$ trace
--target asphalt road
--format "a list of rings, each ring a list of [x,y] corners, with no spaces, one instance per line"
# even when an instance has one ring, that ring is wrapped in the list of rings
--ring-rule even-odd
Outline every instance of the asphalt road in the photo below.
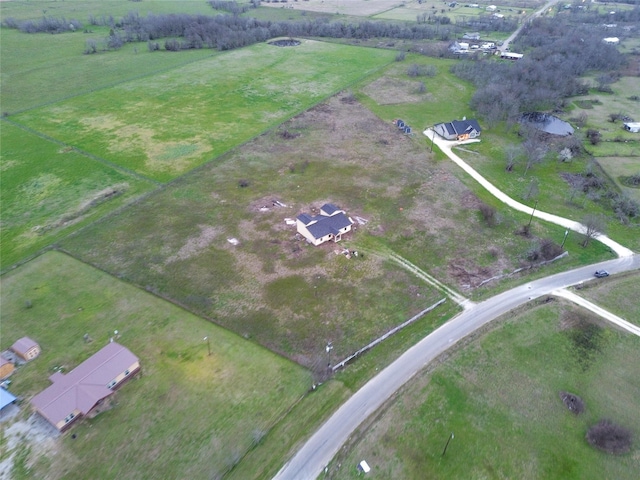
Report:
[[[581,283],[593,279],[593,272],[598,269],[606,269],[612,274],[640,268],[640,254],[579,268],[534,281],[503,293],[470,307],[423,339],[367,383],[336,411],[313,435],[288,463],[275,475],[274,480],[311,480],[317,478],[356,428],[387,401],[397,390],[428,364],[452,346],[487,323],[533,299],[550,294],[552,291]]]

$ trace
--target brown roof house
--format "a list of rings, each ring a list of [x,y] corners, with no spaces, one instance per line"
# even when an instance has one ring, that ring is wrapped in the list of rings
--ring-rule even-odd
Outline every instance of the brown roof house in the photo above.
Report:
[[[332,240],[336,242],[340,241],[343,234],[350,231],[351,227],[354,222],[348,217],[344,211],[332,204],[328,203],[321,207],[320,215],[314,216],[304,213],[300,214],[296,219],[297,229],[298,233],[305,237],[309,243],[317,246],[327,241]]]
[[[73,421],[90,412],[106,398],[113,394],[116,388],[140,369],[139,359],[126,348],[113,341],[65,375],[59,372],[55,373],[48,378],[54,383],[32,399],[31,403],[39,414],[45,418],[60,431],[66,430]]]
[[[23,360],[28,361],[35,359],[40,353],[41,349],[37,342],[28,337],[22,337],[13,344],[10,348],[15,354],[23,359]]]

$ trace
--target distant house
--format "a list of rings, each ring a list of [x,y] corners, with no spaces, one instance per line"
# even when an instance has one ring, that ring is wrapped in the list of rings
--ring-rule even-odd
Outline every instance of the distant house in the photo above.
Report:
[[[28,337],[22,337],[13,344],[10,348],[15,354],[23,359],[23,360],[28,361],[32,360],[38,356],[41,351],[40,347],[37,342]]]
[[[480,135],[481,129],[477,121],[473,119],[469,120],[463,119],[465,120],[456,120],[449,122],[438,124],[434,126],[434,131],[447,140],[464,140],[476,138]]]
[[[486,7],[486,11],[490,11],[492,12],[497,10],[497,6],[493,5],[490,5]]]
[[[524,55],[519,53],[507,52],[501,52],[500,54],[500,58],[502,59],[513,60],[517,60],[522,59]]]
[[[115,389],[140,369],[139,359],[125,347],[113,341],[65,375],[59,372],[54,373],[49,378],[53,384],[35,396],[31,402],[36,411],[60,431],[64,431],[71,426],[72,422],[89,413],[106,398],[113,394]]]
[[[306,238],[308,242],[316,246],[330,240],[336,242],[340,241],[343,234],[349,232],[354,222],[348,217],[344,211],[329,203],[322,206],[320,211],[320,215],[312,216],[305,213],[300,214],[296,219],[297,232]]]
[[[468,32],[463,35],[463,39],[472,40],[480,40],[481,37],[479,32]]]
[[[603,38],[603,42],[607,44],[615,45],[619,44],[620,41],[618,37],[606,37],[608,38]]]
[[[13,372],[15,367],[13,363],[3,357],[0,356],[0,380],[3,380],[10,376]]]
[[[624,125],[624,129],[630,132],[635,133],[639,133],[640,131],[640,122],[625,122]]]

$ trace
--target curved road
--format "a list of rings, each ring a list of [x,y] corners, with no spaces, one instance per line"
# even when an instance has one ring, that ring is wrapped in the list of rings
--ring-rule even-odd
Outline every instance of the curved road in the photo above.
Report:
[[[554,291],[591,280],[595,269],[607,269],[613,274],[640,268],[640,255],[632,255],[564,272],[520,286],[472,306],[427,336],[372,379],[337,410],[278,473],[273,479],[278,480],[309,480],[316,479],[361,422],[372,414],[403,385],[422,369],[450,347],[492,320],[531,300],[550,294]]]

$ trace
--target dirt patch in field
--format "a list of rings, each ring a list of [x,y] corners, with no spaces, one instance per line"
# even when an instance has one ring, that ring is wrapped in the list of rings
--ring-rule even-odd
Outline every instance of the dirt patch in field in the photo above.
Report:
[[[204,251],[209,245],[211,245],[218,236],[219,232],[219,228],[213,226],[203,225],[198,225],[201,231],[199,235],[188,238],[185,244],[174,254],[167,258],[166,263],[169,264],[179,260],[185,260]]]
[[[566,408],[573,413],[577,415],[581,414],[585,410],[585,406],[583,400],[578,396],[564,391],[560,391],[559,395],[562,401]]]
[[[370,84],[363,89],[364,93],[380,105],[384,105],[406,103],[428,100],[432,94],[426,92],[420,92],[421,84],[424,82],[418,81],[402,80],[391,77],[381,77]]]

